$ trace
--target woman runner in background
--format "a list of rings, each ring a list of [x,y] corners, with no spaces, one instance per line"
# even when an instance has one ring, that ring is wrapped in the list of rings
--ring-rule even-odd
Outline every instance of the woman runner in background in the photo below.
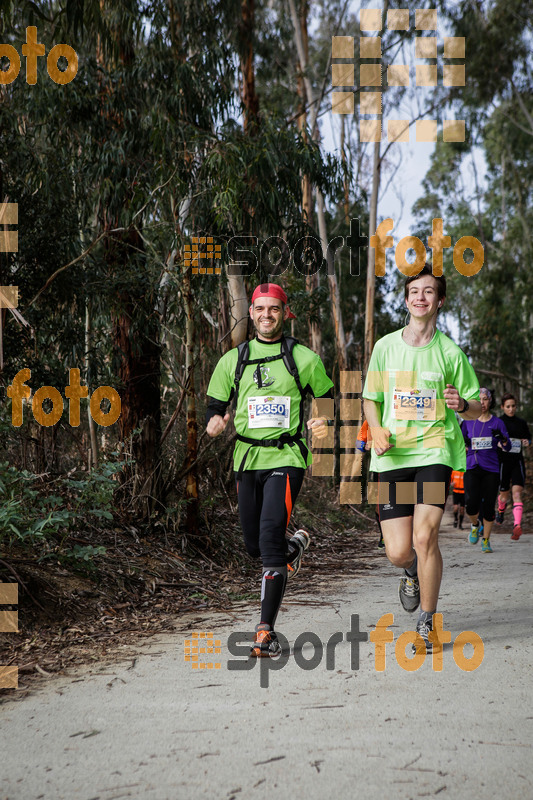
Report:
[[[504,518],[504,514],[512,489],[513,509],[513,520],[514,524],[511,539],[518,540],[523,532],[521,527],[523,506],[522,499],[522,493],[525,482],[525,467],[523,455],[523,448],[531,445],[531,435],[526,420],[516,416],[516,398],[510,393],[504,393],[501,405],[504,413],[500,418],[503,422],[511,438],[511,448],[509,452],[500,451],[500,493],[498,499],[498,512],[496,518],[497,524],[502,525]]]
[[[490,408],[494,405],[492,394],[487,388],[480,388],[480,397],[482,412],[477,420],[464,420],[461,427],[467,448],[466,465],[467,467],[464,480],[466,503],[466,512],[471,521],[470,544],[477,544],[480,534],[480,527],[478,523],[478,516],[483,520],[483,526],[482,553],[493,553],[490,543],[490,535],[495,516],[495,507],[499,483],[499,470],[498,443],[506,450],[510,450],[511,446],[509,434],[503,422],[491,414]]]
[[[451,486],[453,494],[453,507],[454,521],[453,526],[462,530],[463,526],[462,524],[464,516],[465,501],[464,482],[464,472],[453,470],[451,477]]]

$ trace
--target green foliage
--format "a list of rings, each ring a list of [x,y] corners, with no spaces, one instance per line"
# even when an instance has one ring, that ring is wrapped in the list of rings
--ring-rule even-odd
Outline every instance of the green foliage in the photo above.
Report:
[[[444,233],[451,236],[452,247],[461,236],[473,236],[481,240],[486,260],[480,272],[471,278],[460,276],[452,265],[452,249],[445,250],[444,273],[448,281],[447,312],[458,326],[460,343],[466,347],[481,378],[496,386],[497,392],[513,391],[523,406],[531,402],[533,395],[532,322],[530,308],[533,297],[533,282],[529,265],[533,256],[531,236],[532,223],[533,151],[533,107],[530,89],[530,76],[532,67],[530,34],[526,24],[533,10],[532,0],[487,0],[483,3],[466,0],[454,5],[442,0],[438,7],[448,18],[454,36],[466,36],[467,58],[466,63],[467,85],[452,96],[457,117],[466,119],[470,141],[460,144],[438,143],[423,184],[424,194],[413,207],[424,231],[431,230],[432,217],[444,218]]]
[[[122,466],[116,463],[106,463],[99,469],[88,474],[86,478],[79,480],[59,478],[50,485],[45,484],[36,476],[25,470],[19,470],[3,461],[0,465],[0,489],[2,500],[0,504],[0,547],[8,549],[15,545],[35,548],[41,558],[64,557],[85,560],[102,552],[101,548],[85,547],[68,549],[68,537],[96,525],[100,527],[113,519],[113,493],[117,486],[113,476]]]

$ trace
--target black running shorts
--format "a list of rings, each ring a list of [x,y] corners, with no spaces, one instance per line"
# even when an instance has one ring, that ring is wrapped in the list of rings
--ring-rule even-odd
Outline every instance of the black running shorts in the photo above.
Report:
[[[500,463],[500,479],[499,488],[501,492],[508,491],[513,486],[525,486],[525,467],[523,459],[520,457],[516,459],[506,459]]]
[[[453,504],[455,505],[459,505],[464,507],[465,503],[465,496],[464,492],[455,492],[454,490],[453,495]]]
[[[434,505],[444,510],[450,483],[452,468],[445,465],[438,464],[408,468],[396,469],[379,473],[379,500],[386,500],[382,493],[388,485],[388,502],[380,502],[378,506],[380,521],[412,516],[416,504]]]
[[[478,465],[471,469],[467,469],[465,473],[464,479],[466,506],[466,513],[471,516],[478,515],[483,519],[487,521],[494,521],[495,517],[495,506],[498,493],[499,477],[499,473],[486,470]]]

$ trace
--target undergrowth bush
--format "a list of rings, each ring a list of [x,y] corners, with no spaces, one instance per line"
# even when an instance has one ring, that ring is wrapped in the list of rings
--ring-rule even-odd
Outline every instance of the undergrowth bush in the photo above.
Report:
[[[54,556],[60,561],[82,562],[85,568],[95,555],[105,554],[104,546],[76,544],[70,548],[68,541],[69,534],[81,534],[86,536],[88,531],[100,529],[113,520],[113,494],[117,484],[112,478],[122,465],[115,462],[106,462],[82,478],[76,479],[67,477],[46,481],[26,470],[19,470],[5,462],[0,462],[0,550],[9,551],[15,546],[30,550],[40,560]]]

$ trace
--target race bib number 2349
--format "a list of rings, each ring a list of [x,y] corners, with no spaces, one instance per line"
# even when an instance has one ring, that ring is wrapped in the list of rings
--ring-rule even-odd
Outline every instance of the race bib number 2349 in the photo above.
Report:
[[[436,420],[436,389],[426,389],[406,390],[394,388],[393,401],[394,416],[395,420],[432,421]]]

